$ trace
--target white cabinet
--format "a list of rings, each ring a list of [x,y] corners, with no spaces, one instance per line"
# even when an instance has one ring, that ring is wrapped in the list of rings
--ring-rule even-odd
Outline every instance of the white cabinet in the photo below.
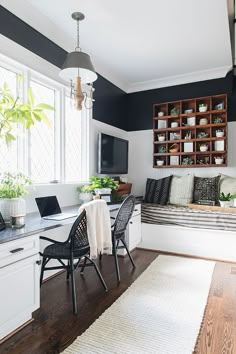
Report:
[[[39,261],[39,241],[38,243],[39,236],[34,235],[15,241],[10,241],[1,245],[0,246],[0,256],[1,254],[0,264],[0,340],[32,318],[32,312],[39,308],[40,304],[40,297],[39,276],[40,272]]]

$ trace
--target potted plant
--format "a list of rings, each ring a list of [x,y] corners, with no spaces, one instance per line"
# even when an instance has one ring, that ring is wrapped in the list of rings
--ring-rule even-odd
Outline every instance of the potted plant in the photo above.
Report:
[[[224,130],[222,129],[217,129],[216,132],[216,137],[223,137],[224,135]]]
[[[234,195],[229,194],[231,193],[225,194],[222,192],[221,194],[220,192],[219,198],[220,206],[223,207],[230,207],[232,203],[231,200],[233,196]]]
[[[223,118],[219,116],[213,118],[213,122],[214,124],[218,124],[223,122]]]
[[[198,131],[197,138],[206,138],[210,135],[204,131],[200,131],[199,133]]]
[[[22,173],[16,173],[4,172],[0,177],[0,210],[5,221],[9,221],[11,216],[25,216],[25,200],[21,197],[29,192],[25,188],[33,183],[30,178],[26,176]]]
[[[165,135],[163,134],[158,134],[157,137],[158,137],[158,141],[165,141]]]
[[[217,165],[223,164],[223,162],[224,160],[222,156],[216,156],[214,157],[215,161],[215,164],[219,164]]]
[[[201,152],[204,152],[208,150],[208,145],[204,143],[202,145],[201,143],[199,148]]]
[[[79,199],[84,202],[88,202],[92,200],[93,198],[93,189],[91,185],[92,184],[87,184],[85,185],[79,186],[77,189],[77,190],[79,193]]]
[[[203,103],[198,105],[199,111],[200,112],[206,112],[207,110],[207,104]]]
[[[91,186],[96,194],[111,194],[112,189],[113,190],[116,190],[118,187],[118,183],[115,182],[113,178],[109,177],[103,177],[91,176],[90,178]]]
[[[35,104],[34,96],[31,88],[29,89],[28,94],[28,102],[24,103],[20,101],[19,97],[15,98],[13,94],[5,82],[3,86],[0,90],[0,138],[4,138],[7,144],[16,139],[16,135],[17,125],[21,124],[24,128],[28,129],[32,126],[38,121],[45,121],[49,123],[48,117],[46,115],[44,111],[47,110],[55,110],[52,106],[43,103]]]

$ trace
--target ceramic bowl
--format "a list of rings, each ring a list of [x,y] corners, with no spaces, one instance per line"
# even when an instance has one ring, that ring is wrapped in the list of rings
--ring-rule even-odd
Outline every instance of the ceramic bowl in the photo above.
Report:
[[[186,109],[185,111],[184,109],[184,114],[186,114],[193,113],[193,109]]]
[[[199,112],[206,112],[207,110],[207,106],[202,106],[204,107],[199,107]]]
[[[223,158],[215,158],[215,164],[223,164]]]
[[[158,141],[165,141],[165,136],[158,136]]]
[[[224,136],[224,132],[216,132],[216,137],[223,137]]]
[[[164,165],[164,161],[162,160],[157,160],[156,162],[157,166],[160,166]]]
[[[178,122],[171,122],[171,127],[173,128],[178,127]]]
[[[160,117],[164,116],[164,112],[158,112],[158,116]]]
[[[200,146],[200,151],[203,152],[207,151],[208,150],[208,146]]]
[[[201,118],[199,121],[199,125],[207,125],[208,123],[208,119],[206,118]]]

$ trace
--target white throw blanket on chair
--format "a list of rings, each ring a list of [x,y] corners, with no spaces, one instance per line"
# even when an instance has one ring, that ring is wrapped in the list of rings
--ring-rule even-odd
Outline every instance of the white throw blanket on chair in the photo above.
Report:
[[[100,252],[102,253],[111,254],[112,252],[111,226],[110,219],[110,214],[108,206],[104,200],[96,200],[83,204],[79,209],[79,214],[84,210],[86,211],[87,223],[88,238],[90,247],[90,258],[96,258]]]

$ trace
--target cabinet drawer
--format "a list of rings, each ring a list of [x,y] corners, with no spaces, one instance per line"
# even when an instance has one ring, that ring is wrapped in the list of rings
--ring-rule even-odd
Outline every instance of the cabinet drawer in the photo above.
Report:
[[[0,268],[4,267],[10,264],[30,256],[33,255],[37,254],[39,251],[39,235],[34,235],[26,237],[25,237],[21,239],[7,242],[3,244],[0,244]]]
[[[141,212],[141,204],[136,204],[132,215],[133,216],[139,215]]]

